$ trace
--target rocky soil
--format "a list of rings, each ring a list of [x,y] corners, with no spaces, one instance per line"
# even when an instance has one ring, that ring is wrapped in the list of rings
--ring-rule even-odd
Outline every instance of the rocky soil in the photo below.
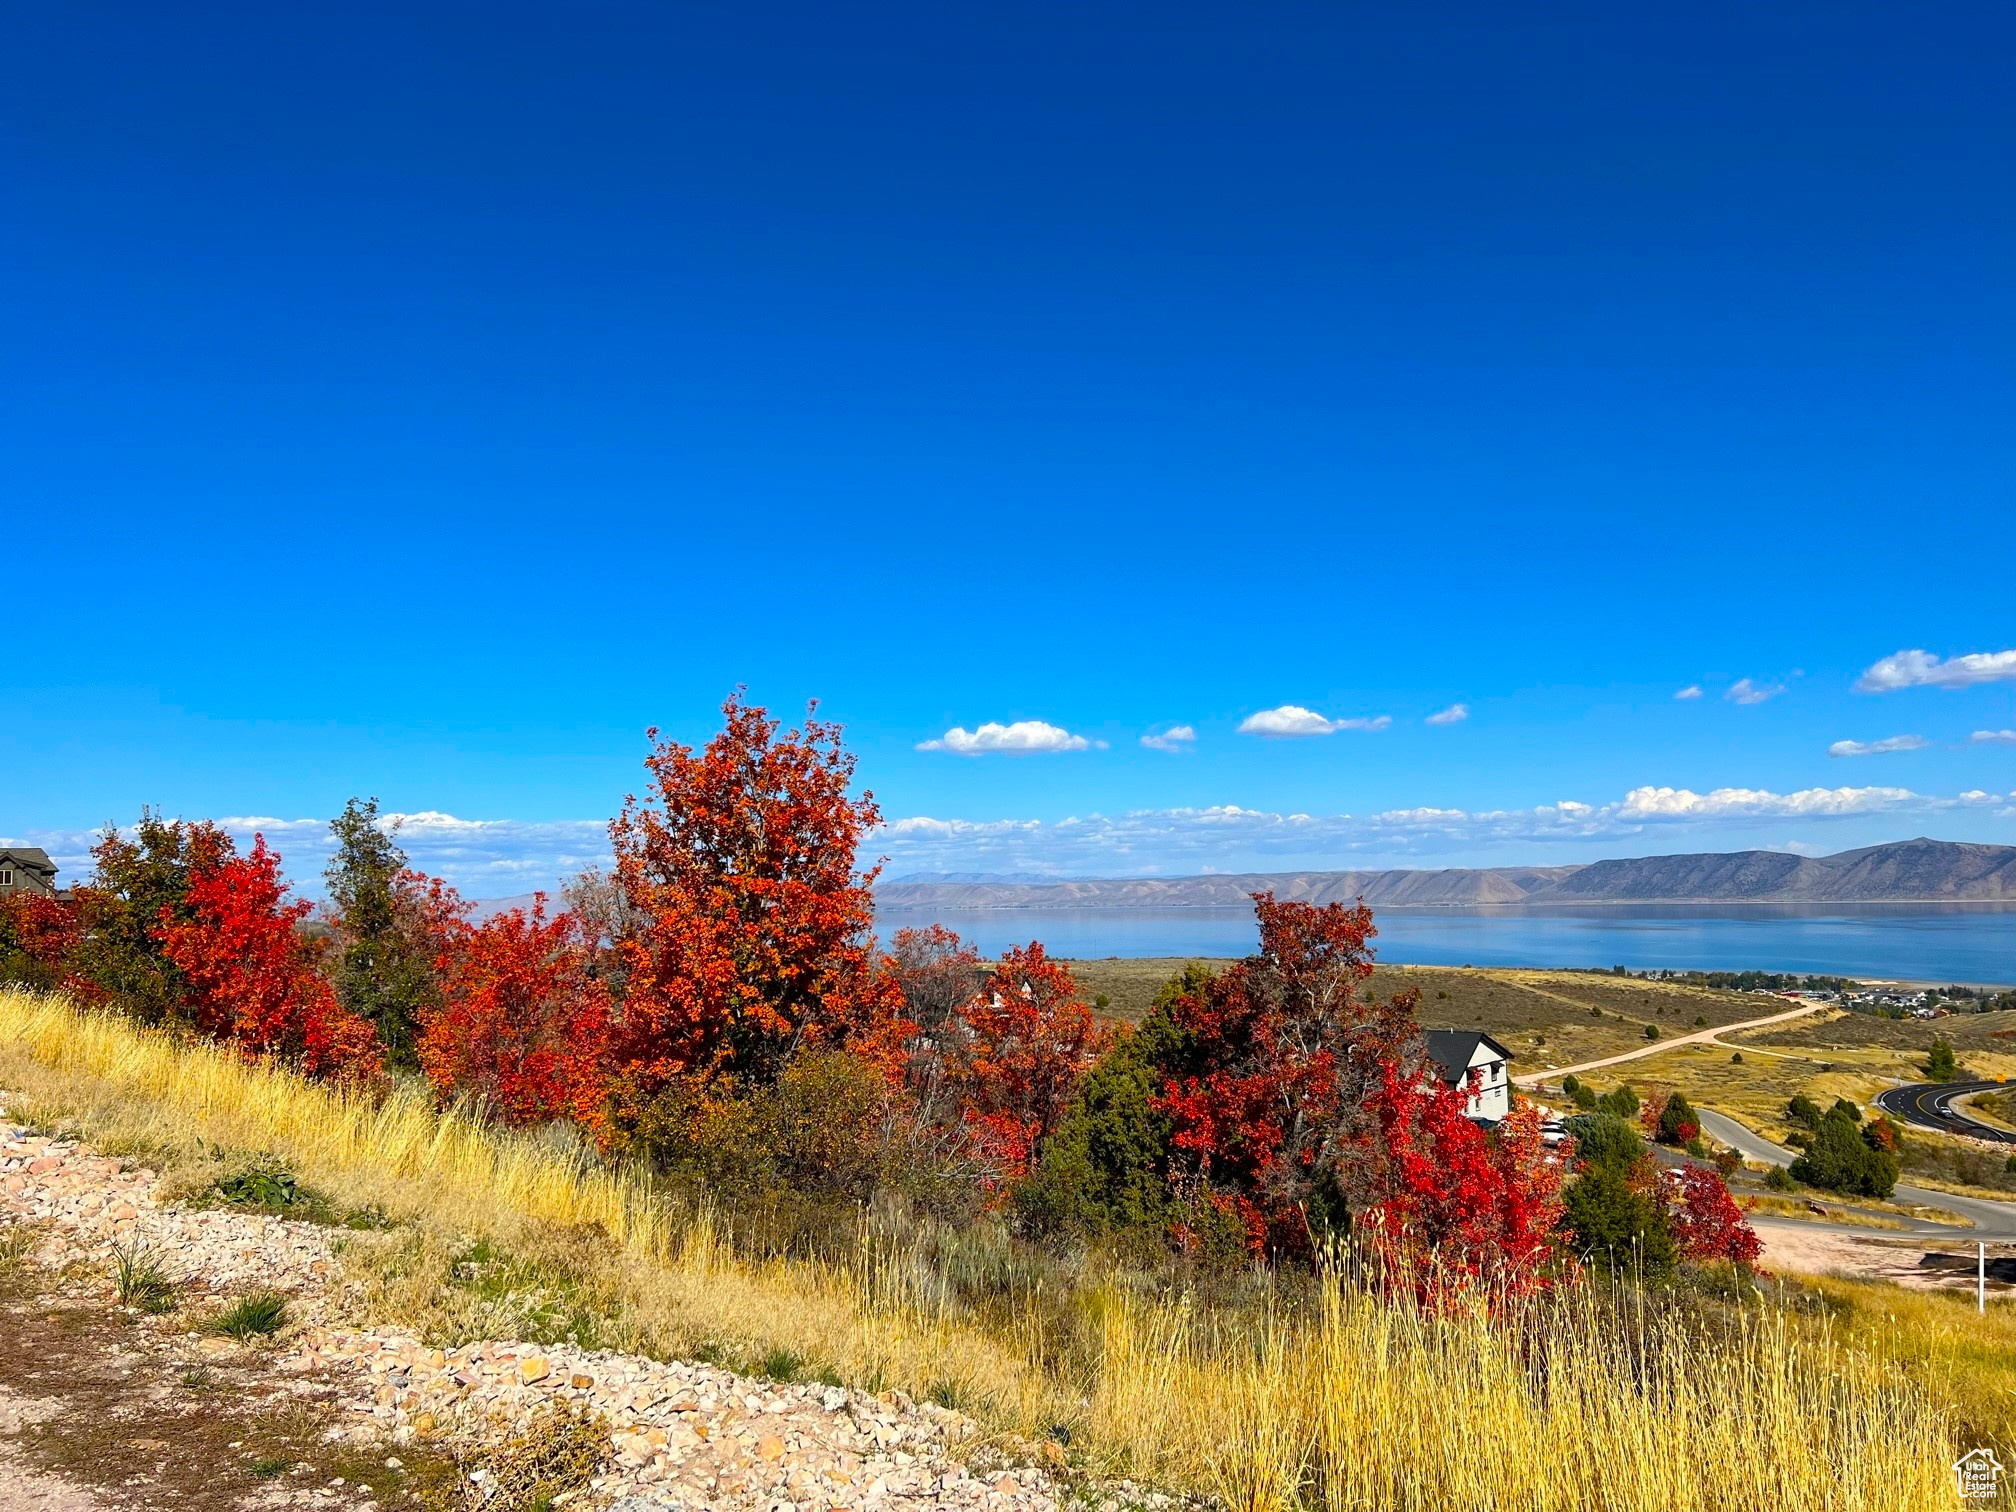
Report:
[[[1007,1464],[964,1415],[902,1395],[754,1379],[710,1366],[500,1340],[443,1350],[393,1331],[355,1326],[341,1305],[341,1270],[327,1229],[225,1206],[199,1208],[160,1199],[156,1173],[0,1119],[0,1240],[11,1230],[34,1285],[16,1292],[0,1318],[0,1503],[62,1512],[161,1507],[383,1506],[452,1494],[460,1505],[508,1507],[509,1493],[485,1494],[482,1446],[504,1443],[560,1408],[579,1412],[609,1434],[600,1472],[565,1505],[642,1512],[664,1509],[969,1509],[999,1512],[1174,1507],[1172,1500],[1128,1486],[1070,1487],[1061,1451],[1046,1445],[1047,1463]],[[259,1288],[287,1294],[290,1322],[275,1338],[242,1345],[202,1327],[231,1299]],[[147,1252],[178,1285],[178,1307],[159,1318],[115,1302],[113,1276],[117,1253]],[[101,1443],[93,1454],[60,1451],[86,1436]]]

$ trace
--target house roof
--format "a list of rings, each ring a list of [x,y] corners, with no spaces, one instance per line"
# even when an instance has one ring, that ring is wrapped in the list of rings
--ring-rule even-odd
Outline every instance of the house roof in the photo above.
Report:
[[[1467,1075],[1480,1045],[1487,1047],[1497,1059],[1508,1061],[1512,1058],[1511,1052],[1491,1036],[1481,1031],[1427,1030],[1423,1036],[1428,1056],[1436,1065],[1444,1082],[1454,1085]]]
[[[25,867],[45,872],[52,876],[56,873],[57,868],[45,851],[34,847],[0,847],[0,860],[6,860]]]

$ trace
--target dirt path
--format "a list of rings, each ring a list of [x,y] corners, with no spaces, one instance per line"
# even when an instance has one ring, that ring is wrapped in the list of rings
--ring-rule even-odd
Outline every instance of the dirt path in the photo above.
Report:
[[[1772,1025],[1825,1009],[1829,1005],[1814,1003],[1803,1005],[1785,1012],[1699,1031],[1689,1034],[1649,1043],[1644,1047],[1579,1064],[1553,1068],[1513,1078],[1514,1085],[1529,1088],[1550,1080],[1625,1063],[1688,1045],[1719,1043],[1718,1036]]]

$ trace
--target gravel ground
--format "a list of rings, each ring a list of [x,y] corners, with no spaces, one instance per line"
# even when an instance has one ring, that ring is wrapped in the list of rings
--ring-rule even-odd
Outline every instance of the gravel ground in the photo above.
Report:
[[[0,1220],[36,1226],[32,1261],[39,1274],[64,1277],[73,1303],[110,1301],[114,1246],[149,1249],[189,1300],[169,1319],[126,1314],[127,1341],[110,1347],[102,1415],[120,1416],[119,1383],[169,1371],[229,1370],[261,1402],[312,1401],[328,1423],[323,1440],[384,1458],[396,1484],[409,1457],[459,1455],[506,1438],[561,1403],[601,1419],[611,1435],[605,1470],[570,1506],[656,1512],[660,1509],[890,1509],[1052,1512],[1059,1507],[1173,1509],[1178,1501],[1124,1483],[1091,1490],[1062,1484],[1063,1453],[1047,1447],[1048,1463],[1003,1464],[966,1416],[892,1391],[876,1395],[835,1386],[773,1383],[702,1365],[498,1339],[446,1351],[392,1331],[344,1326],[335,1303],[340,1272],[327,1229],[226,1207],[200,1209],[159,1200],[157,1174],[0,1119]],[[189,1501],[166,1466],[176,1450],[163,1440],[159,1474],[129,1476],[119,1493],[24,1468],[19,1445],[56,1408],[9,1396],[0,1412],[0,1506],[67,1512],[157,1506],[378,1506],[394,1491],[341,1476],[311,1488],[283,1483],[225,1501]],[[254,1288],[287,1292],[293,1321],[270,1348],[255,1350],[189,1329],[192,1304],[220,1303]]]

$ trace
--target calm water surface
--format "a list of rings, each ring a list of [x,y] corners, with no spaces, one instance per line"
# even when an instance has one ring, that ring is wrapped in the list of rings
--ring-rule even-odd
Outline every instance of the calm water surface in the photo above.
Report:
[[[1396,963],[1496,966],[1758,969],[1961,983],[2016,984],[2016,905],[1614,905],[1577,908],[1377,909],[1379,958]],[[922,910],[889,908],[877,912],[877,929],[886,937],[897,929],[942,922],[989,954],[1039,938],[1054,955],[1078,958],[1246,955],[1256,946],[1257,931],[1251,910],[1218,908]]]

